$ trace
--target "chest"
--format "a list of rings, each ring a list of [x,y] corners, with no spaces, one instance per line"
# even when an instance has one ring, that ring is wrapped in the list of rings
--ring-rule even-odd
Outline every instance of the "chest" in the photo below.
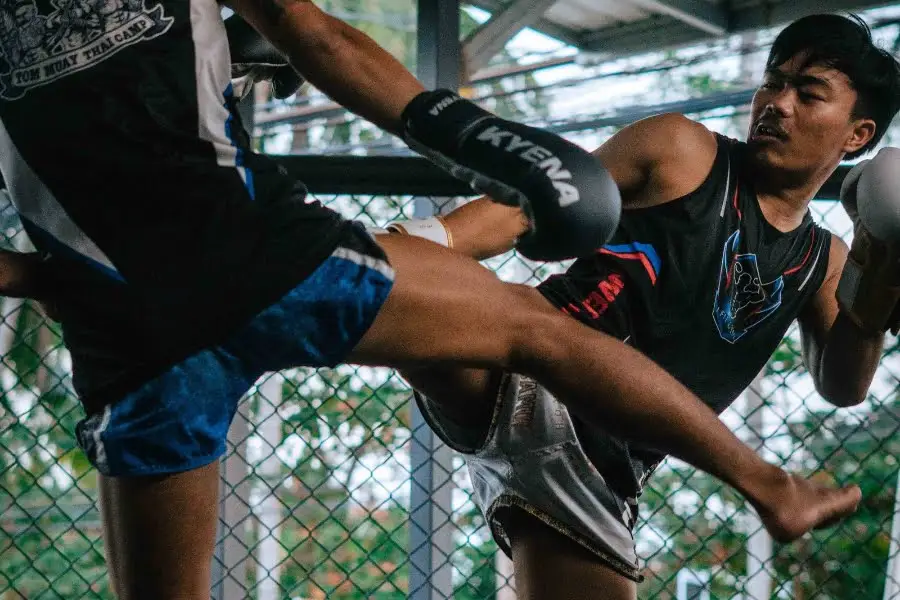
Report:
[[[785,233],[775,230],[765,221],[753,196],[737,190],[719,210],[700,219],[693,215],[671,211],[666,218],[642,220],[641,225],[630,228],[629,237],[651,240],[659,256],[659,272],[656,281],[646,285],[637,312],[644,312],[644,318],[634,321],[637,336],[675,344],[705,343],[712,347],[736,345],[758,337],[780,339],[816,288],[824,249],[823,232],[808,220],[797,230]]]

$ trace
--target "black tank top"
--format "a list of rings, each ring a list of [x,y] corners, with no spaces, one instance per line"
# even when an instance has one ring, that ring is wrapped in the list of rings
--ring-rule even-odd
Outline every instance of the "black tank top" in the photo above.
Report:
[[[220,5],[214,0],[0,0],[0,168],[28,233],[38,249],[49,253],[65,300],[61,306],[65,339],[74,359],[75,385],[83,397],[116,380],[126,388],[139,371],[152,370],[197,348],[215,342],[298,284],[333,248],[345,223],[334,213],[304,199],[305,191],[273,163],[253,153],[238,115],[230,81],[230,59]]]
[[[590,326],[610,333],[639,349],[720,413],[742,393],[764,366],[803,307],[817,292],[827,272],[831,233],[815,224],[808,211],[801,225],[791,232],[781,232],[765,221],[752,182],[741,170],[744,144],[718,135],[718,152],[710,173],[698,189],[682,198],[655,207],[625,211],[614,238],[593,256],[576,261],[565,274],[551,277],[538,287],[545,296],[567,313]],[[649,445],[627,443],[578,422],[582,440],[592,460],[624,497],[636,498],[648,474],[664,456]]]

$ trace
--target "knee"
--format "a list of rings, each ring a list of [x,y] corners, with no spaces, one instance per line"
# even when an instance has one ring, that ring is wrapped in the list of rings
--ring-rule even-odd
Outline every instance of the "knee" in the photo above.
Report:
[[[519,301],[515,310],[509,313],[513,321],[509,329],[511,333],[509,340],[509,369],[515,372],[531,373],[537,365],[563,360],[567,351],[570,327],[579,325],[552,304],[536,289],[528,286],[517,286],[516,295]]]

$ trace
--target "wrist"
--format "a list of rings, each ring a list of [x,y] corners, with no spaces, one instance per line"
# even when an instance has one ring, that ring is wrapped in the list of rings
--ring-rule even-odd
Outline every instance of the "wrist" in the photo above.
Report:
[[[423,219],[414,219],[402,222],[392,222],[386,226],[386,231],[423,238],[448,248],[453,248],[453,236],[442,215]]]

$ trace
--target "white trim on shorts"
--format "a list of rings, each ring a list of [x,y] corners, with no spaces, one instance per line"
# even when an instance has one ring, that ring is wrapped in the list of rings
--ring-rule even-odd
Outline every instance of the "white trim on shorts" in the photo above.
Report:
[[[394,280],[395,273],[393,268],[386,262],[380,259],[360,253],[354,250],[343,247],[337,247],[331,256],[337,258],[347,260],[361,266],[368,268],[377,272],[390,281]]]

